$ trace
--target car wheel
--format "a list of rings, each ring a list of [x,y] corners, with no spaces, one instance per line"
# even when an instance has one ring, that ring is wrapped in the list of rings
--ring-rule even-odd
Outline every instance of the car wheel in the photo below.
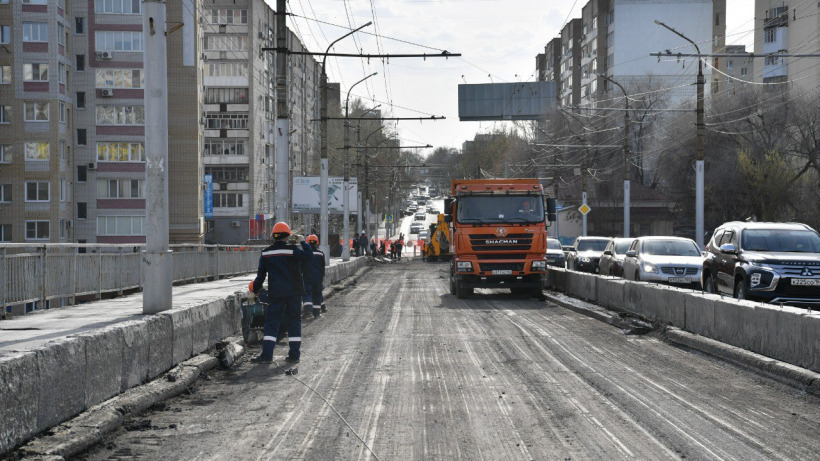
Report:
[[[640,276],[640,272],[638,271],[636,271],[634,276],[634,280],[636,281],[640,281],[641,280]]]
[[[748,298],[745,288],[745,284],[742,278],[736,282],[734,290],[734,294],[736,299],[741,300],[749,299]]]
[[[716,294],[717,292],[714,278],[713,278],[711,274],[706,277],[705,278],[705,283],[703,287],[703,291],[707,293],[709,293]]]

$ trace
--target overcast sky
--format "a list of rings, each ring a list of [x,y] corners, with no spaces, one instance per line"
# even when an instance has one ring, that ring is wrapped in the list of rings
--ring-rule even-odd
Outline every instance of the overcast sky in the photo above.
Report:
[[[462,58],[395,58],[388,61],[347,58],[328,58],[329,81],[341,82],[343,99],[351,85],[372,72],[380,73],[356,86],[351,94],[367,100],[369,105],[381,104],[382,113],[398,117],[445,116],[443,121],[402,121],[397,124],[404,145],[427,144],[460,148],[464,141],[493,128],[493,122],[459,122],[457,108],[457,84],[464,83],[535,81],[535,56],[543,51],[545,44],[558,35],[567,18],[578,18],[587,0],[392,0],[288,0],[289,13],[288,24],[296,32],[311,51],[323,52],[331,42],[347,32],[345,28],[358,27],[372,20],[375,24],[362,30],[381,37],[358,33],[339,42],[332,51],[343,53],[389,54],[402,53],[423,53],[440,54],[442,50],[463,54]],[[727,44],[746,44],[748,50],[752,51],[754,0],[727,0]],[[275,7],[275,0],[266,0]],[[426,154],[433,150],[420,151]]]

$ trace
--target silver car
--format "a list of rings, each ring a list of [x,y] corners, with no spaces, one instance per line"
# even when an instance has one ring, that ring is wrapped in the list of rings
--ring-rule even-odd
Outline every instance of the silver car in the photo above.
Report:
[[[623,266],[624,279],[640,281],[653,281],[683,286],[699,288],[703,258],[699,248],[693,240],[679,237],[639,237],[634,240],[625,255]]]

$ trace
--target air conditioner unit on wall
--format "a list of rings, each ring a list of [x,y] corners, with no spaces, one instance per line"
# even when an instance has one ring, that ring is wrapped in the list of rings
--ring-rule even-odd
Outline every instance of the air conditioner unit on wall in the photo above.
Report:
[[[114,92],[113,89],[109,89],[107,88],[101,90],[101,96],[104,97],[112,97],[114,96]]]
[[[97,55],[100,59],[109,60],[113,58],[113,56],[112,52],[108,51],[103,51],[101,52],[97,52]]]
[[[239,228],[240,226],[240,222],[238,221],[231,221],[231,224],[230,224],[232,228]]]
[[[97,168],[97,162],[91,162],[89,163],[88,164],[88,169],[91,170],[96,170]]]

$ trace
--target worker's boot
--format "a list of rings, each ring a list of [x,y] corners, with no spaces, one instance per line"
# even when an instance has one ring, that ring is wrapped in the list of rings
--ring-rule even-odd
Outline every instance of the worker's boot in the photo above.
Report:
[[[314,307],[312,310],[313,318],[316,319],[320,318],[322,317],[321,312],[321,308],[317,307]]]
[[[325,304],[323,302],[321,305],[321,312],[327,312],[327,308]]]

